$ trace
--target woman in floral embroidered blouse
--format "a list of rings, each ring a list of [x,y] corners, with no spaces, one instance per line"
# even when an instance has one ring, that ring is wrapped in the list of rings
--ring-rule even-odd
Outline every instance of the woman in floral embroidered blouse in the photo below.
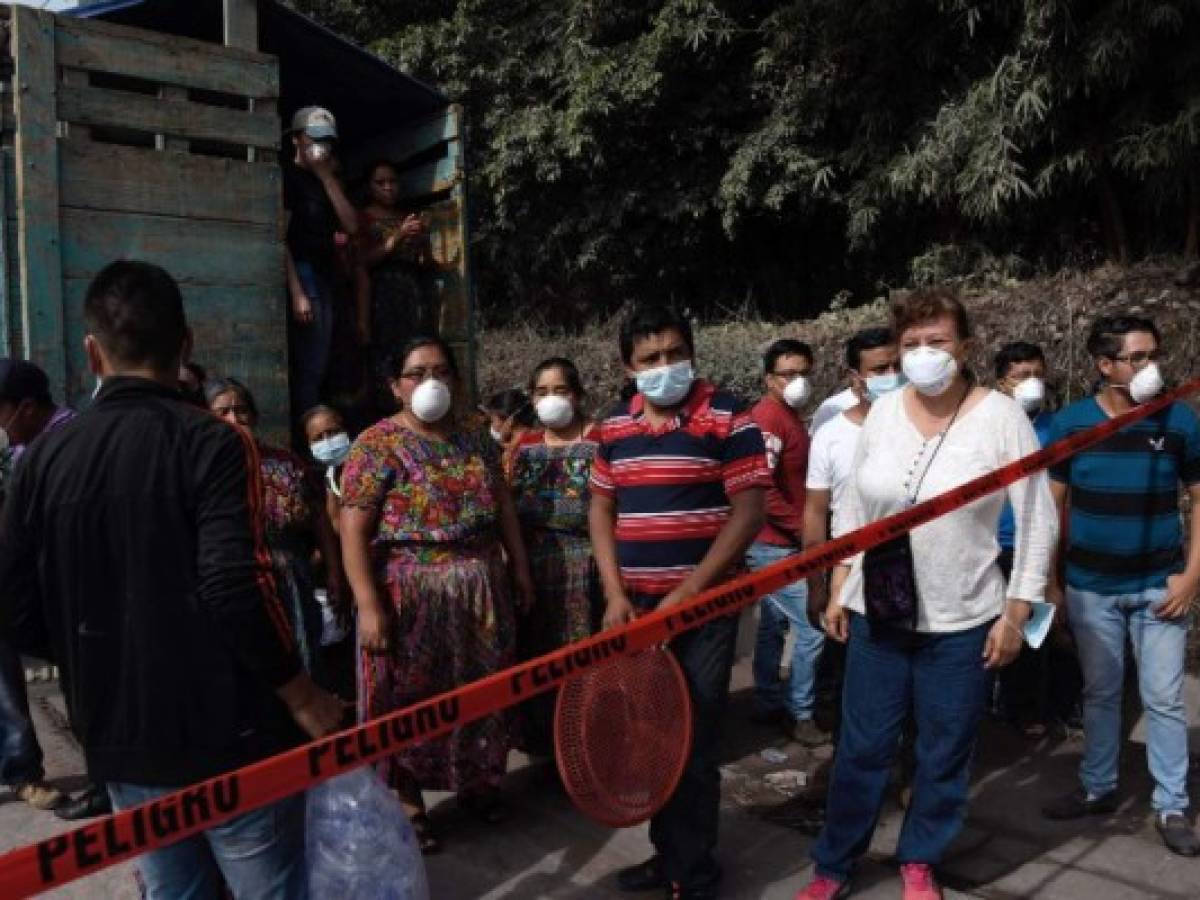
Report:
[[[450,348],[438,338],[415,338],[393,361],[390,384],[402,411],[365,430],[354,444],[343,468],[341,534],[344,558],[359,613],[360,673],[360,711],[363,719],[374,718],[499,671],[514,661],[515,605],[527,609],[533,592],[518,522],[501,474],[498,449],[486,431],[462,429],[450,409],[459,374]],[[460,804],[491,824],[507,818],[498,790],[511,740],[505,714],[499,713],[465,726],[447,736],[404,749],[384,761],[380,769],[406,806],[425,852],[435,852],[440,846],[425,814],[421,789],[457,791]],[[509,567],[516,590],[515,599],[509,587]]]
[[[306,671],[319,675],[322,624],[321,611],[314,592],[315,586],[311,562],[314,548],[319,548],[328,573],[327,586],[331,603],[338,607],[342,601],[340,551],[331,526],[321,507],[320,493],[303,462],[290,451],[258,441],[266,539],[271,554],[276,585],[288,616]],[[253,432],[258,422],[259,414],[252,394],[244,384],[231,377],[210,382],[205,386],[209,409],[222,418]]]
[[[599,609],[598,582],[588,531],[587,516],[589,498],[588,483],[599,431],[582,412],[585,391],[576,365],[564,358],[550,358],[536,366],[528,387],[541,428],[522,435],[513,455],[511,482],[537,592],[531,613],[522,620],[519,631],[519,651],[522,659],[533,658],[590,635],[597,629]],[[527,752],[543,755],[551,753],[555,692],[533,698],[523,705],[523,738]]]

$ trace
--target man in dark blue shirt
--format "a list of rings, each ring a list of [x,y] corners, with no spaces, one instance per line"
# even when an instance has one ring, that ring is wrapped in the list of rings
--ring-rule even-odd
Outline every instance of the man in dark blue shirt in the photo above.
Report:
[[[1187,819],[1188,732],[1183,699],[1184,663],[1189,615],[1200,587],[1200,423],[1191,407],[1178,402],[1051,468],[1052,488],[1061,514],[1069,516],[1059,552],[1065,569],[1065,592],[1056,584],[1046,593],[1071,622],[1083,669],[1085,745],[1078,790],[1046,806],[1044,814],[1058,820],[1112,812],[1116,804],[1125,641],[1130,640],[1138,666],[1139,687],[1148,722],[1147,759],[1155,785],[1152,800],[1158,829],[1167,847],[1178,855],[1200,856],[1200,844]],[[1052,442],[1132,410],[1161,392],[1164,383],[1157,364],[1161,337],[1149,319],[1122,316],[1097,319],[1087,342],[1102,382],[1097,393],[1058,412],[1051,433]],[[1191,541],[1185,558],[1179,500],[1181,485],[1191,495]]]

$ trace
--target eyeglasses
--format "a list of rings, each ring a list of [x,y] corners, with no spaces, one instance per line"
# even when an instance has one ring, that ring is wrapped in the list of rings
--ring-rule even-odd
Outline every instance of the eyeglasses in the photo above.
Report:
[[[1158,349],[1153,351],[1140,351],[1127,354],[1115,355],[1111,357],[1114,361],[1125,362],[1136,368],[1161,359],[1161,353]]]
[[[403,380],[420,382],[430,378],[435,378],[442,381],[447,381],[453,378],[454,373],[449,367],[443,366],[439,366],[431,368],[416,368],[403,371],[399,377]]]

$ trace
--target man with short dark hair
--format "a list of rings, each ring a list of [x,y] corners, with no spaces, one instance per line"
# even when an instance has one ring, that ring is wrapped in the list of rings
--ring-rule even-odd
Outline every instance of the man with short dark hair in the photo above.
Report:
[[[9,642],[0,637],[0,782],[10,787],[15,796],[37,809],[47,810],[60,808],[67,798],[59,790],[45,781],[42,754],[30,715],[23,666],[19,655]],[[74,414],[69,408],[57,408],[52,399],[48,377],[37,365],[21,359],[0,358],[0,510],[3,506],[8,481],[27,445],[44,432],[52,430],[70,419]]]
[[[1026,736],[1039,737],[1049,725],[1077,723],[1081,680],[1078,663],[1060,631],[1059,635],[1035,649],[1027,644],[1023,645],[1018,659],[998,674],[998,695],[1000,712]],[[1005,343],[992,359],[996,388],[1016,400],[1029,417],[1041,446],[1047,446],[1054,416],[1047,407],[1047,363],[1042,348],[1025,340]],[[997,535],[1000,552],[997,563],[1006,579],[1010,577],[1013,563],[1016,526],[1012,505],[1006,501],[999,521]]]
[[[870,327],[859,331],[848,340],[845,350],[845,369],[848,389],[856,399],[855,403],[830,417],[814,435],[810,450],[806,486],[805,522],[803,546],[812,547],[845,533],[839,517],[843,512],[845,493],[851,477],[861,428],[872,403],[876,398],[899,388],[903,383],[897,346],[892,332],[886,327]],[[836,567],[831,576],[831,586],[827,590],[824,572],[812,577],[808,582],[810,621],[817,621],[825,611],[831,592],[834,600],[849,568]]]
[[[260,468],[251,436],[188,404],[178,390],[178,369],[191,340],[178,287],[164,270],[141,262],[116,262],[104,269],[89,286],[84,305],[88,365],[103,384],[89,410],[31,445],[15,474],[0,526],[0,632],[23,648],[50,646],[60,668],[72,728],[83,747],[88,773],[107,784],[114,806],[125,809],[288,748],[303,737],[324,735],[339,725],[343,706],[303,674],[275,588],[262,532]],[[218,896],[222,878],[237,897],[289,898],[304,895],[302,795],[245,815],[137,859],[147,897]]]
[[[605,628],[623,624],[640,612],[672,607],[738,572],[745,552],[764,524],[764,493],[770,482],[761,432],[734,397],[695,377],[692,332],[687,320],[660,306],[637,309],[622,327],[619,340],[622,361],[638,392],[620,404],[601,427],[600,445],[592,468],[589,528],[606,601]],[[686,676],[693,705],[693,740],[690,758],[676,792],[651,822],[651,839],[658,855],[619,874],[619,884],[626,891],[666,889],[668,896],[682,900],[713,899],[722,873],[714,854],[718,835],[720,788],[717,751],[735,648],[738,616],[724,616],[679,636],[669,644]]]
[[[1137,663],[1140,694],[1147,718],[1147,762],[1155,785],[1152,798],[1157,830],[1170,851],[1185,856],[1200,856],[1200,844],[1187,818],[1189,747],[1183,688],[1189,614],[1200,591],[1200,422],[1188,405],[1177,402],[1051,468],[1052,489],[1060,514],[1069,517],[1060,546],[1066,584],[1051,583],[1046,594],[1071,623],[1083,672],[1084,746],[1079,789],[1044,807],[1046,817],[1067,820],[1116,810],[1126,640],[1131,643]],[[1087,344],[1101,380],[1098,392],[1056,413],[1049,440],[1054,442],[1128,412],[1159,394],[1165,385],[1159,368],[1160,336],[1152,320],[1121,315],[1096,320]],[[1181,485],[1191,498],[1190,539],[1185,556],[1179,498]]]
[[[806,478],[810,441],[800,413],[812,394],[809,376],[813,365],[812,347],[795,339],[779,339],[764,351],[763,364],[765,394],[750,412],[762,432],[773,482],[766,495],[766,523],[745,556],[750,571],[761,569],[798,552],[802,545]],[[807,586],[800,580],[763,597],[759,605],[760,617],[753,662],[756,721],[776,725],[790,738],[807,747],[821,746],[829,740],[814,720],[816,670],[824,644],[825,634],[810,624],[807,617]],[[786,692],[780,678],[781,659],[789,630],[793,632],[794,640]]]

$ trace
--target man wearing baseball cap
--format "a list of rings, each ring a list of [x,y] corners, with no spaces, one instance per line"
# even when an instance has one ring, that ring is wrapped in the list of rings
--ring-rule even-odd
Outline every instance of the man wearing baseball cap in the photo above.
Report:
[[[335,305],[333,292],[337,276],[336,236],[339,231],[351,237],[357,232],[357,212],[349,200],[337,174],[334,144],[339,135],[335,118],[326,108],[307,105],[294,113],[289,133],[294,151],[290,165],[284,165],[284,199],[288,215],[287,242],[287,275],[291,314],[293,410],[298,414],[318,404],[332,341]]]
[[[0,781],[10,787],[14,796],[36,808],[46,810],[58,808],[68,798],[45,781],[42,752],[30,717],[23,665],[17,651],[6,641],[0,638]],[[56,407],[51,398],[48,377],[38,366],[24,360],[0,357],[0,506],[3,505],[5,484],[25,446],[45,431],[65,422],[74,414],[69,409]]]

